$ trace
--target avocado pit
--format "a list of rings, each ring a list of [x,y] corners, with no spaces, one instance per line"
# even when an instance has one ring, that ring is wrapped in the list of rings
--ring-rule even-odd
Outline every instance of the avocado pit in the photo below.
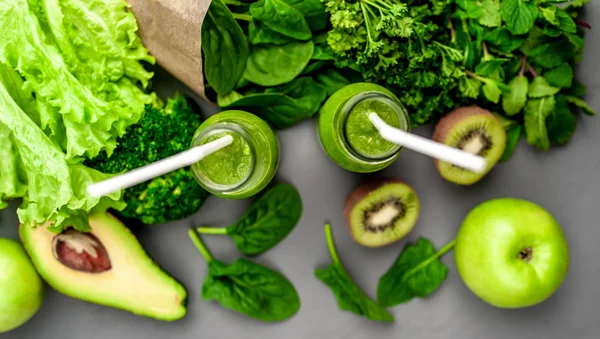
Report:
[[[78,271],[89,273],[101,273],[109,270],[112,268],[109,256],[105,248],[98,238],[90,233],[84,233],[71,229],[67,229],[63,233],[56,235],[53,239],[52,247],[54,256],[60,263],[69,268]]]

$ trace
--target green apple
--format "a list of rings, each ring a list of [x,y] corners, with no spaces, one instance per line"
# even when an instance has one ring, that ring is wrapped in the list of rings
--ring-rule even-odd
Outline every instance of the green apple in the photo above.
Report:
[[[21,244],[15,241],[8,239],[0,238],[0,333],[7,332],[20,326],[26,322],[37,312],[41,305],[44,297],[44,285],[40,277],[35,269]]]
[[[519,199],[505,198],[486,202],[478,206],[467,215],[456,238],[455,259],[460,276],[471,291],[480,298],[490,304],[502,308],[520,308],[535,305],[549,298],[560,286],[567,275],[569,263],[569,254],[567,242],[559,224],[551,214],[541,207],[533,203]]]

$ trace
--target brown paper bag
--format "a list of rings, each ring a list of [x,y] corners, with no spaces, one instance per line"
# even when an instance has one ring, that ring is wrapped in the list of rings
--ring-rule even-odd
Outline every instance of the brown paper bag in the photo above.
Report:
[[[140,36],[145,46],[156,59],[158,64],[206,100],[203,77],[201,47],[201,28],[211,0],[127,0],[130,4],[133,12],[137,19],[140,30]]]

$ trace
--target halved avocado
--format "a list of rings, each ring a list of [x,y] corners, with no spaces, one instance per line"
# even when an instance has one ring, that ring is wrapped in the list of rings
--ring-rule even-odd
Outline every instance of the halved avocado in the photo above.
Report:
[[[72,229],[68,229],[59,234],[48,231],[46,227],[20,226],[20,235],[25,248],[43,279],[56,290],[68,296],[90,302],[121,309],[140,315],[166,321],[175,321],[185,316],[187,295],[185,287],[155,264],[132,233],[117,219],[108,213],[96,213],[89,216],[91,232],[82,233]]]

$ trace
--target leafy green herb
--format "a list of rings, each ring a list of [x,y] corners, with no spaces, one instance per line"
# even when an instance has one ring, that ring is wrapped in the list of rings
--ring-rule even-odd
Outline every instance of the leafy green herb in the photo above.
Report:
[[[327,97],[327,89],[317,83],[310,77],[304,77],[296,79],[284,86],[266,89],[263,93],[255,93],[240,97],[239,93],[221,99],[224,109],[242,109],[255,114],[261,117],[277,129],[282,129],[287,128],[305,119],[312,117],[319,109]]]
[[[572,87],[574,75],[572,67],[568,63],[564,63],[556,68],[550,70],[544,73],[544,78],[548,81],[549,85],[556,87],[564,88],[568,88]]]
[[[454,240],[437,252],[431,242],[421,237],[415,245],[406,245],[394,263],[386,273],[380,278],[377,291],[377,300],[382,306],[389,307],[407,302],[416,297],[424,298],[430,295],[439,288],[447,276],[448,270],[439,258],[452,249],[455,244]]]
[[[528,143],[540,149],[547,151],[550,146],[550,141],[546,124],[547,117],[554,111],[556,102],[554,96],[550,96],[537,99],[528,100],[525,110],[524,124],[527,137]]]
[[[336,298],[341,309],[347,311],[363,316],[371,320],[391,322],[394,321],[394,317],[381,306],[371,299],[355,284],[347,273],[340,260],[336,250],[330,225],[328,223],[325,227],[326,239],[332,262],[326,269],[319,269],[315,270],[315,276],[321,281],[329,287]]]
[[[510,92],[504,95],[502,101],[503,108],[506,115],[510,116],[515,115],[522,111],[526,104],[527,100],[527,94],[529,90],[529,82],[526,76],[524,75],[526,59],[523,58],[521,71],[518,75],[511,80],[509,84]]]
[[[298,192],[295,187],[289,184],[279,184],[269,190],[258,199],[239,221],[232,225],[225,228],[205,227],[196,228],[199,233],[228,235],[232,238],[240,252],[247,255],[257,255],[265,252],[275,246],[288,236],[290,232],[294,229],[302,214],[302,201]]]
[[[517,35],[526,34],[533,26],[538,15],[538,8],[533,0],[502,0],[502,17],[505,22],[508,29],[512,34]]]
[[[569,102],[571,104],[581,109],[583,113],[588,114],[586,115],[592,116],[596,115],[596,112],[588,105],[582,100],[579,98],[571,96],[565,96],[565,100]]]
[[[483,0],[481,4],[483,11],[481,15],[478,20],[479,24],[488,27],[498,27],[502,24],[502,19],[500,9],[500,0]]]
[[[299,297],[295,288],[289,280],[280,273],[263,266],[244,259],[239,259],[229,265],[214,259],[198,235],[193,229],[187,233],[206,261],[208,266],[208,273],[202,289],[201,295],[204,300],[214,300],[226,308],[256,319],[269,322],[286,320],[296,314],[301,305]]]
[[[214,0],[209,8],[202,27],[202,47],[204,63],[204,72],[209,85],[219,94],[226,94],[232,91],[243,74],[249,54],[248,42],[241,28],[234,18],[232,13],[221,0]]]
[[[537,76],[533,81],[529,87],[528,94],[529,98],[539,98],[547,96],[552,96],[556,94],[560,91],[560,88],[553,87],[549,84],[545,78],[541,76]]]
[[[259,21],[272,30],[283,35],[299,40],[309,40],[312,36],[312,32],[303,14],[284,0],[260,0],[250,5],[250,13],[252,17]]]
[[[258,85],[268,87],[281,85],[291,81],[301,74],[303,70],[308,64],[314,52],[314,45],[312,41],[303,42],[295,41],[282,45],[261,45],[253,46],[251,49],[244,75],[247,80]]]
[[[571,138],[575,132],[577,127],[577,120],[570,107],[568,103],[563,96],[558,96],[556,99],[556,106],[554,111],[548,116],[546,124],[551,145],[562,145],[567,143]]]

